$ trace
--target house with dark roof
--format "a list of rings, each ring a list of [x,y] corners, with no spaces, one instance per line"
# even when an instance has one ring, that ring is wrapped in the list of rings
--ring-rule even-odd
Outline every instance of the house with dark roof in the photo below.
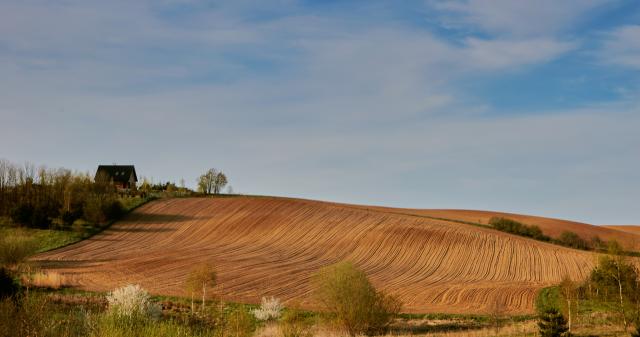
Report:
[[[137,176],[134,165],[99,165],[95,177],[95,181],[108,182],[114,184],[117,188],[122,189],[130,189],[135,188],[137,180],[138,182]]]

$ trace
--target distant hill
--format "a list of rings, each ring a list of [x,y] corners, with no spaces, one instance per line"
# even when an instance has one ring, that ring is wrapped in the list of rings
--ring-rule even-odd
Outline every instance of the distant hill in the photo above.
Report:
[[[430,312],[470,313],[488,312],[496,303],[508,313],[532,313],[537,292],[542,288],[558,283],[566,274],[577,281],[585,278],[593,267],[597,255],[528,239],[486,228],[456,222],[432,219],[426,216],[485,223],[490,217],[503,213],[445,210],[412,210],[339,204],[308,200],[268,197],[232,197],[226,198],[184,198],[159,200],[142,206],[101,234],[77,244],[39,255],[43,267],[64,274],[75,285],[84,289],[103,291],[131,282],[139,283],[154,293],[184,296],[183,283],[190,269],[199,262],[211,262],[217,266],[222,292],[228,300],[257,303],[261,296],[272,295],[285,300],[297,299],[306,307],[313,308],[311,277],[322,266],[349,259],[367,272],[375,285],[399,296],[405,303],[404,311],[421,313]],[[604,239],[615,238],[629,245],[634,234],[574,222],[519,215],[503,215],[537,225],[550,234],[570,230],[583,235],[599,235]]]
[[[640,225],[603,225],[602,227],[619,231],[640,235]],[[636,239],[640,242],[640,237]]]
[[[360,206],[367,209],[374,209],[432,217],[436,218],[449,219],[486,225],[488,225],[489,219],[493,217],[502,217],[512,219],[528,225],[536,225],[547,235],[554,238],[558,237],[565,231],[570,231],[580,235],[583,239],[588,240],[596,236],[600,237],[603,240],[616,240],[628,250],[640,250],[640,242],[636,236],[631,234],[638,234],[626,226],[600,226],[572,221],[528,215],[489,211],[475,210],[439,209],[403,209],[379,207]],[[621,229],[624,233],[620,233]]]

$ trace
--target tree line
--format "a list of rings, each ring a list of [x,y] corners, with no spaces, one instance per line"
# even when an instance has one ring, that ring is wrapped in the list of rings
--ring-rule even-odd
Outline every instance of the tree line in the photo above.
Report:
[[[563,231],[560,236],[556,238],[552,238],[544,234],[538,226],[534,225],[527,225],[519,222],[512,219],[500,217],[493,217],[489,220],[489,224],[495,229],[505,232],[521,236],[531,238],[535,240],[553,243],[559,245],[576,249],[606,252],[608,243],[604,241],[597,235],[588,240],[586,240],[575,233],[570,231]]]
[[[627,332],[631,325],[635,325],[631,336],[640,337],[640,272],[634,262],[625,254],[621,246],[616,241],[608,242],[606,253],[599,256],[597,265],[590,273],[587,279],[582,282],[578,282],[565,277],[556,289],[559,302],[542,303],[538,305],[541,336],[569,336],[576,325],[576,321],[580,322],[582,318],[590,320],[589,316],[595,308],[613,313]]]
[[[44,166],[37,167],[29,162],[19,166],[4,159],[0,161],[0,216],[9,217],[15,224],[37,228],[49,228],[53,226],[68,227],[80,218],[94,224],[99,224],[121,216],[124,210],[122,205],[118,199],[118,195],[115,187],[107,181],[95,180],[87,173],[79,173],[63,168],[51,169]]]

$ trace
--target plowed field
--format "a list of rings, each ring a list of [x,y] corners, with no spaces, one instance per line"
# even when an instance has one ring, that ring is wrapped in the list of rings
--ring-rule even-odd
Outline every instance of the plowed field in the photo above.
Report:
[[[83,289],[105,291],[127,283],[138,283],[156,294],[184,296],[183,283],[190,269],[199,262],[212,262],[217,267],[221,292],[227,300],[257,303],[263,295],[272,295],[285,300],[295,299],[312,308],[310,277],[322,266],[349,259],[368,273],[375,285],[399,296],[405,304],[404,312],[485,313],[497,304],[509,313],[528,313],[533,311],[536,294],[540,288],[557,283],[567,274],[574,279],[582,279],[590,272],[595,260],[594,254],[531,240],[485,228],[408,214],[392,209],[365,209],[361,207],[295,199],[263,197],[238,197],[233,198],[195,198],[165,199],[144,205],[102,233],[80,243],[37,256],[44,267],[64,274],[71,283]]]
[[[638,226],[599,226],[573,221],[527,215],[488,211],[471,210],[431,209],[398,209],[381,207],[359,206],[367,209],[418,215],[436,218],[457,220],[465,222],[470,222],[488,226],[489,220],[493,217],[502,217],[512,219],[528,225],[536,225],[547,235],[554,238],[558,237],[565,231],[570,231],[576,233],[587,241],[596,236],[605,241],[611,240],[615,240],[622,244],[627,250],[640,250],[640,241],[637,235],[632,235],[640,233]]]

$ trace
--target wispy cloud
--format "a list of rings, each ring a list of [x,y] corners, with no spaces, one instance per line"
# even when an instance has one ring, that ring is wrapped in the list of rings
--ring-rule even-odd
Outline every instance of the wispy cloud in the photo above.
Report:
[[[603,41],[599,55],[602,61],[606,63],[636,69],[640,69],[640,25],[627,25],[629,26],[620,27],[604,35]]]
[[[576,43],[570,42],[562,42],[551,39],[538,38],[534,39],[510,40],[483,40],[475,38],[468,38],[466,42],[468,47],[469,57],[470,63],[477,67],[497,70],[525,65],[543,63],[550,61],[563,54],[576,48]]]
[[[502,36],[536,37],[553,35],[563,32],[584,18],[585,14],[603,5],[617,2],[610,0],[539,0],[534,2],[526,1],[498,0],[458,0],[450,1],[430,0],[426,2],[442,14],[440,18],[444,23],[452,27],[462,29],[475,28],[487,33],[495,34]]]

